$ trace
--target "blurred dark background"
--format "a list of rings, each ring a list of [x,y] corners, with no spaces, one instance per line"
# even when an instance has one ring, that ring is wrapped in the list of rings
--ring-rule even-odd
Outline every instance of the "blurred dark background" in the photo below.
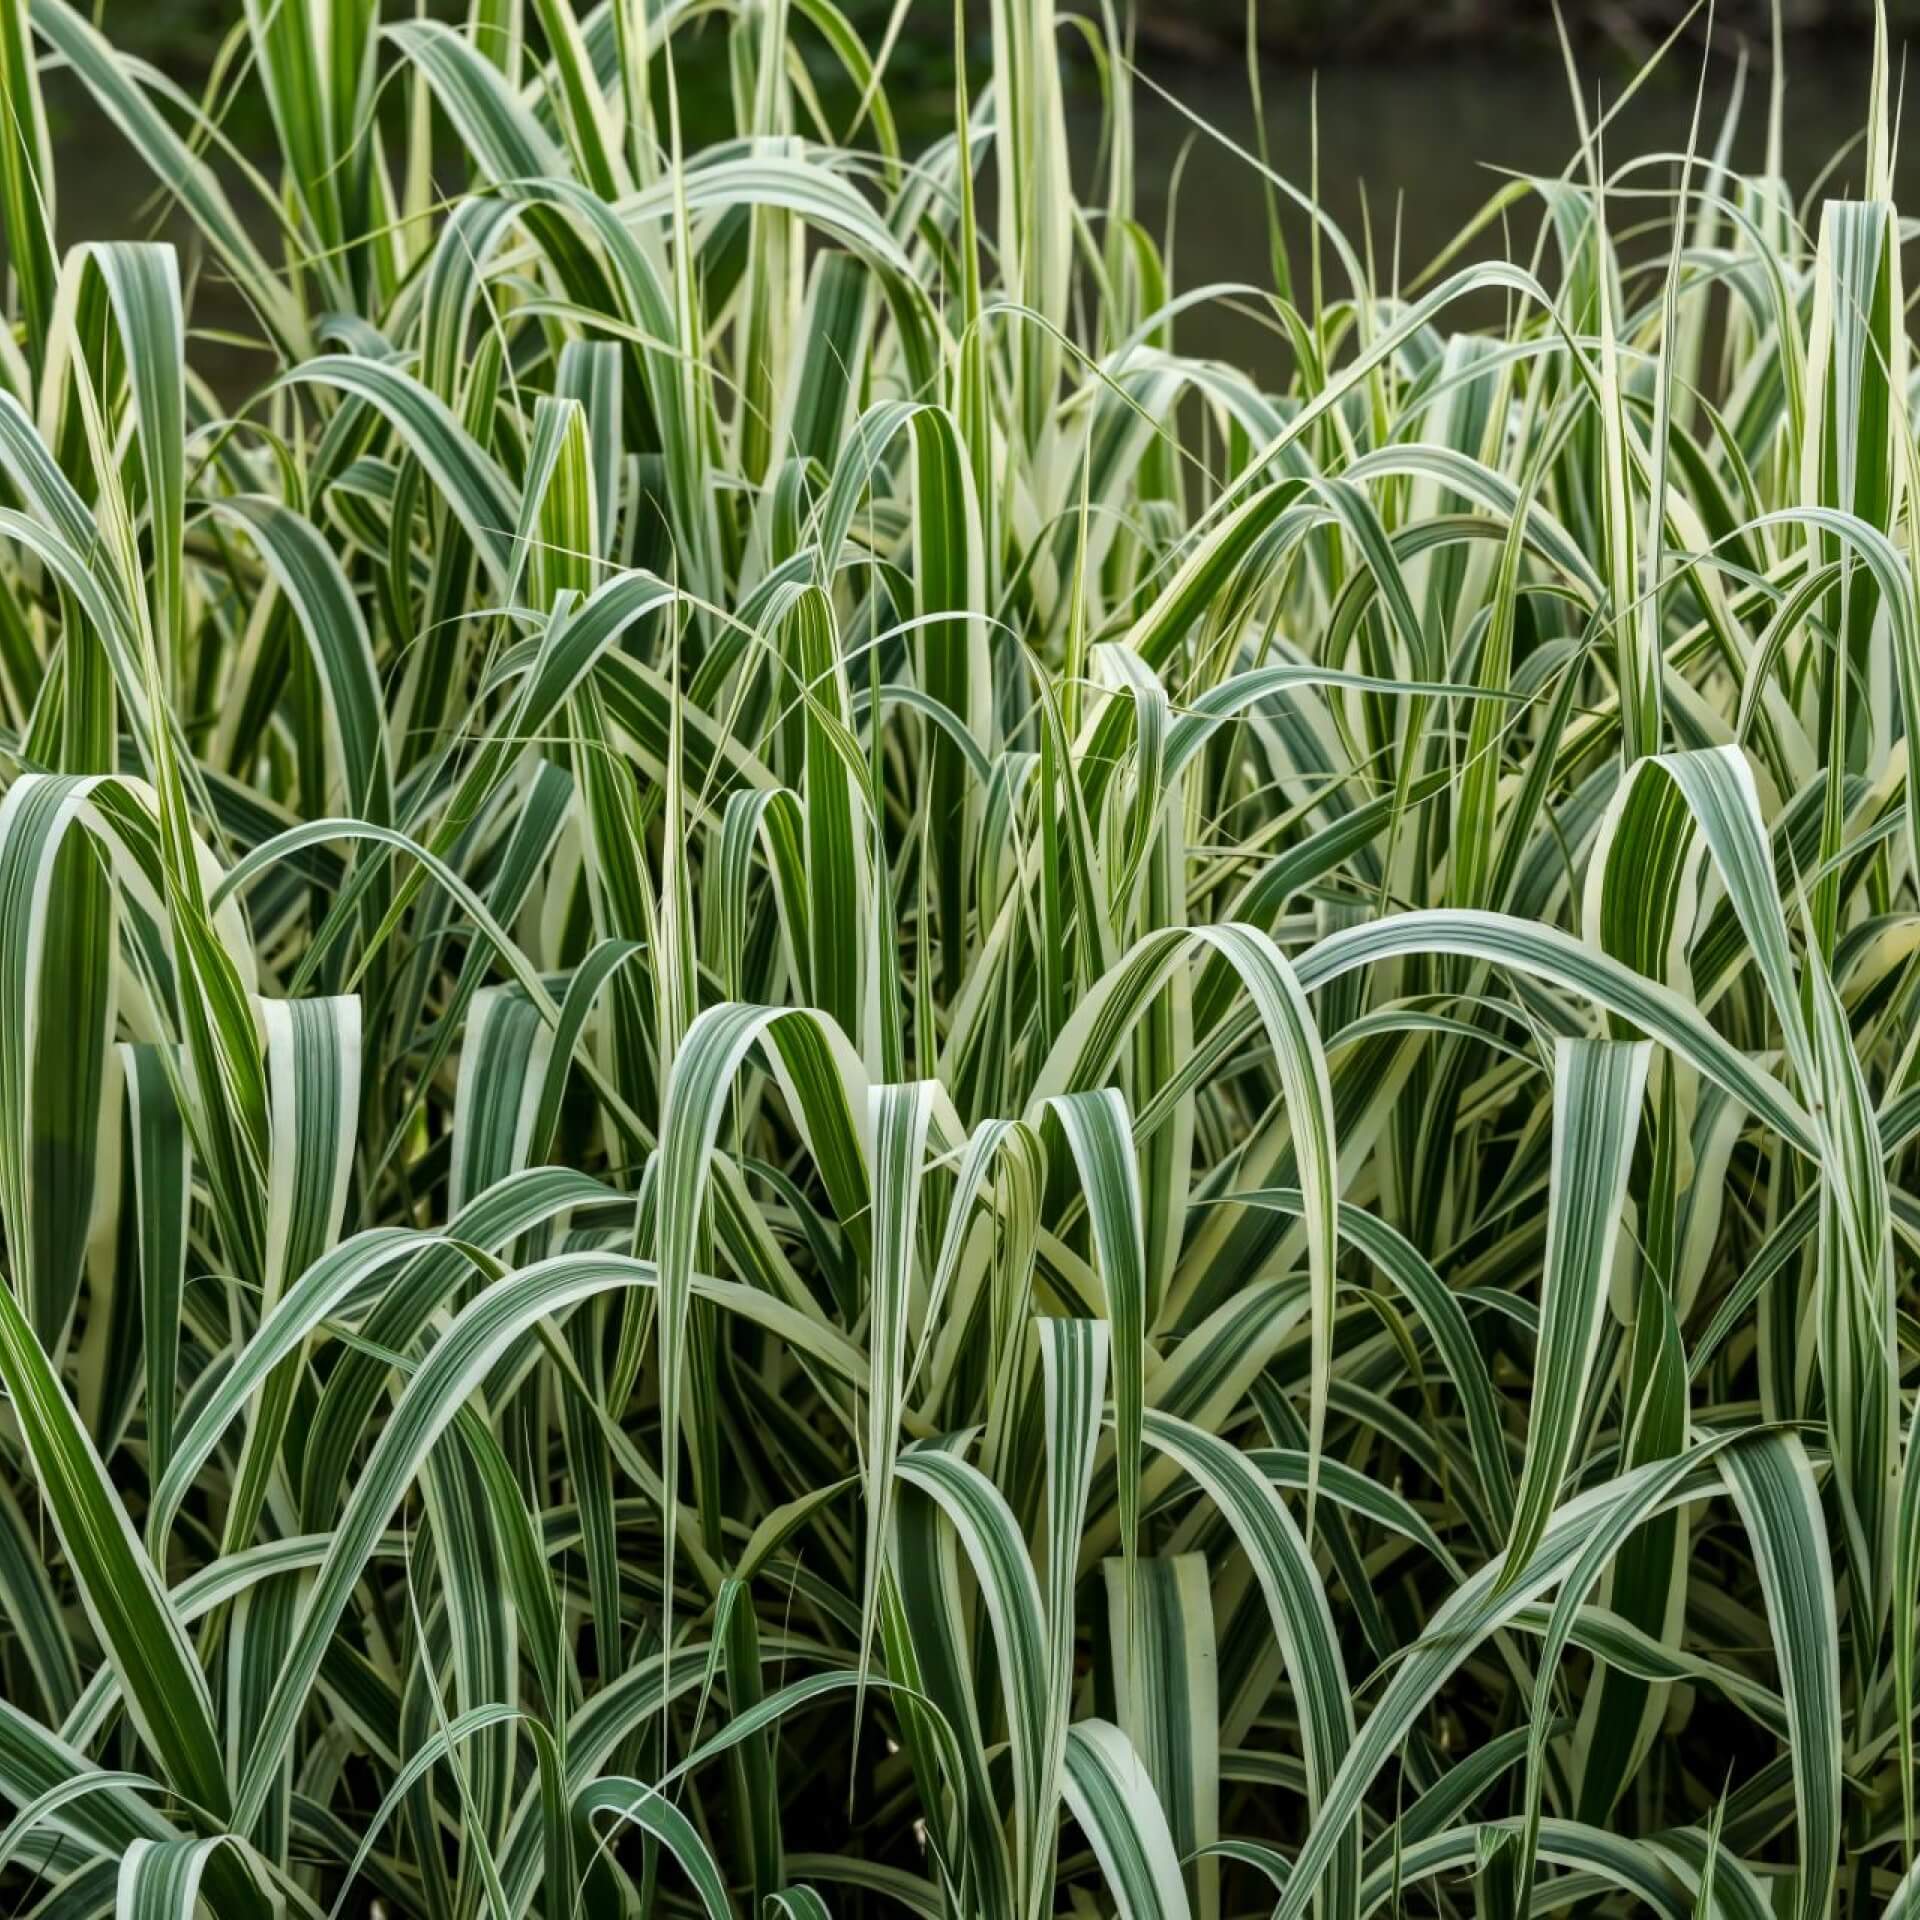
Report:
[[[1259,37],[1269,57],[1411,59],[1463,48],[1496,48],[1510,52],[1529,42],[1553,43],[1551,0],[1254,0]],[[205,64],[238,13],[234,0],[102,0],[94,9],[116,41],[170,65]],[[1143,42],[1196,60],[1237,53],[1245,43],[1245,0],[1142,0],[1137,9]],[[1653,46],[1694,10],[1689,36],[1704,40],[1709,30],[1707,8],[1691,9],[1690,0],[1564,0],[1563,13],[1578,39],[1612,44],[1626,53]],[[1871,33],[1872,0],[1780,0],[1782,27],[1792,39],[1855,37]],[[1717,0],[1710,32],[1722,44],[1768,40],[1771,14],[1767,0]],[[915,0],[924,35],[943,48],[951,28],[947,0]],[[1920,29],[1920,0],[1888,0],[1889,21],[1897,35]],[[878,33],[891,10],[889,0],[850,0],[849,15]]]
[[[1454,237],[1511,172],[1559,173],[1576,147],[1575,121],[1549,0],[1255,0],[1268,147],[1275,167],[1304,188],[1312,173],[1315,93],[1322,203],[1360,248],[1370,244],[1380,281],[1406,280]],[[1222,290],[1179,322],[1180,345],[1266,368],[1283,357],[1277,325],[1250,284],[1268,285],[1264,197],[1243,152],[1257,145],[1245,60],[1246,0],[1137,0],[1137,215],[1168,243],[1175,283]],[[1768,0],[1722,0],[1690,10],[1684,0],[1561,0],[1588,102],[1617,100],[1651,52],[1683,21],[1680,39],[1607,132],[1608,161],[1682,150],[1704,72],[1702,146],[1711,147],[1730,108],[1739,105],[1732,161],[1747,172],[1761,167],[1773,73]],[[1857,171],[1867,98],[1873,15],[1871,0],[1780,0],[1785,49],[1784,166],[1795,191],[1844,191]],[[49,74],[46,91],[55,135],[61,242],[170,227],[138,164],[65,75]],[[241,0],[93,0],[107,35],[198,95],[241,11]],[[910,146],[952,125],[952,0],[913,0],[887,72],[889,95]],[[690,138],[717,130],[726,90],[725,29],[717,15],[675,39]],[[1076,32],[1061,33],[1076,164],[1091,170],[1099,145],[1100,93]],[[239,151],[266,151],[272,142],[256,88],[222,89],[224,130]],[[1526,251],[1537,215],[1527,211],[1513,229],[1488,228],[1464,256]],[[1898,74],[1904,40],[1920,40],[1920,0],[1887,0]],[[894,0],[841,0],[872,46],[881,41]],[[1920,210],[1920,139],[1908,139],[1895,186],[1904,206]],[[976,78],[987,70],[986,0],[968,0]],[[816,70],[829,114],[835,112],[837,69],[823,56]],[[466,0],[427,0],[431,11],[458,19]],[[1289,243],[1305,247],[1305,219],[1288,215]],[[219,327],[218,300],[196,305],[203,325]],[[1058,0],[1062,10],[1097,12],[1097,0]],[[449,151],[450,186],[464,176],[464,156]],[[1463,311],[1462,324],[1484,324],[1489,315]]]

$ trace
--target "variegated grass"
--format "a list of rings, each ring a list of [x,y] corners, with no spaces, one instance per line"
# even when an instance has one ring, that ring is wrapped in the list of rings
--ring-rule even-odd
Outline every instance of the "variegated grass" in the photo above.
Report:
[[[1182,351],[1189,309],[1136,205],[1127,25],[999,0],[944,139],[903,149],[877,39],[824,0],[478,0],[458,27],[371,0],[246,0],[205,103],[120,55],[70,0],[0,0],[0,186],[12,299],[0,346],[0,1791],[0,1885],[39,1920],[384,1912],[435,1920],[913,1911],[940,1920],[1418,1914],[1902,1915],[1911,1912],[1920,1478],[1914,1436],[1919,658],[1912,405],[1885,28],[1866,76],[1858,198],[1793,199],[1776,46],[1762,172],[1732,170],[1734,107],[1679,154],[1623,157],[1569,61],[1579,138],[1560,177],[1499,182],[1475,231],[1536,235],[1510,260],[1386,280],[1304,191],[1243,155],[1271,240],[1246,287],[1288,350],[1266,379]],[[193,237],[65,248],[40,80],[56,64],[87,89]],[[241,396],[208,385],[183,290],[209,274],[241,296],[271,373]],[[691,59],[725,60],[731,135],[693,148],[679,86]],[[1105,113],[1100,167],[1074,166],[1061,61],[1079,47]],[[277,157],[245,164],[219,124],[234,88],[263,103]],[[1493,292],[1508,319],[1461,331],[1461,302]]]

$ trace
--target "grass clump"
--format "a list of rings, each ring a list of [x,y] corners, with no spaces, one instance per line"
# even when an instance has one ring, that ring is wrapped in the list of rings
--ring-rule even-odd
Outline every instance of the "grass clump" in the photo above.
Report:
[[[199,105],[116,51],[68,0],[9,0],[0,16],[12,326],[0,339],[0,1226],[0,1862],[13,1910],[47,1919],[380,1911],[427,1920],[914,1912],[957,1920],[1410,1914],[1871,1915],[1909,1911],[1920,1502],[1912,1391],[1920,1022],[1912,747],[1920,731],[1914,448],[1884,35],[1848,197],[1797,204],[1781,176],[1777,82],[1764,173],[1730,171],[1731,126],[1624,165],[1591,115],[1565,175],[1499,184],[1479,229],[1539,238],[1399,284],[1249,155],[1273,245],[1232,297],[1270,320],[1287,370],[1277,384],[1183,354],[1162,248],[1134,217],[1129,65],[1115,21],[1005,0],[947,138],[902,152],[882,58],[827,0],[654,7],[481,0],[460,29],[366,0],[250,0]],[[87,87],[190,238],[61,249],[40,68]],[[244,309],[247,376],[210,387],[188,317],[207,281]],[[1058,59],[1083,36],[1105,91],[1098,166],[1069,136]],[[681,69],[723,60],[732,133],[686,152]],[[264,170],[221,139],[239,91],[265,102],[279,151]]]

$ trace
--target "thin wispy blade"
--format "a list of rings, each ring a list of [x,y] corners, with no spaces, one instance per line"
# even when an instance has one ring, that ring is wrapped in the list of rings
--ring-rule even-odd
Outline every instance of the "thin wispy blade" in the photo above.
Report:
[[[1661,596],[1665,583],[1669,473],[1679,328],[1680,284],[1692,175],[1707,81],[1709,54],[1703,51],[1674,207],[1671,244],[1662,293],[1661,341],[1651,436],[1652,468],[1641,549],[1644,575],[1638,590],[1635,646],[1640,659],[1657,663],[1660,651]],[[1663,670],[1655,663],[1650,672],[1651,729],[1645,742],[1628,741],[1628,746],[1657,750],[1664,736]],[[1709,49],[1712,42],[1713,9],[1708,3],[1704,32]]]

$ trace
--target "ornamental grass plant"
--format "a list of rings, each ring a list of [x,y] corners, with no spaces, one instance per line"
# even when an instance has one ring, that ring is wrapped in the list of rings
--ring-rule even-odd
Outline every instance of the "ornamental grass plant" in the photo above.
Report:
[[[1422,269],[1244,153],[1268,245],[1241,286],[1178,287],[1137,203],[1127,26],[1030,0],[934,19],[963,77],[937,139],[902,140],[880,36],[823,0],[479,0],[458,23],[387,0],[245,0],[202,93],[119,51],[71,0],[3,0],[0,209],[10,273],[0,398],[0,1895],[31,1920],[628,1920],[1630,1916],[1811,1920],[1914,1915],[1920,1179],[1920,502],[1888,35],[1862,63],[1862,139],[1817,181],[1784,178],[1780,58],[1670,153],[1630,154],[1576,72],[1563,173],[1491,180],[1483,216]],[[67,246],[43,85],[86,93],[180,237]],[[1275,344],[1259,375],[1182,350],[1199,305],[1250,310]],[[681,105],[702,62],[725,123],[696,140]],[[1069,138],[1068,64],[1101,129]],[[1741,121],[1766,129],[1761,170],[1733,167]],[[228,135],[237,102],[271,132],[271,154]]]

